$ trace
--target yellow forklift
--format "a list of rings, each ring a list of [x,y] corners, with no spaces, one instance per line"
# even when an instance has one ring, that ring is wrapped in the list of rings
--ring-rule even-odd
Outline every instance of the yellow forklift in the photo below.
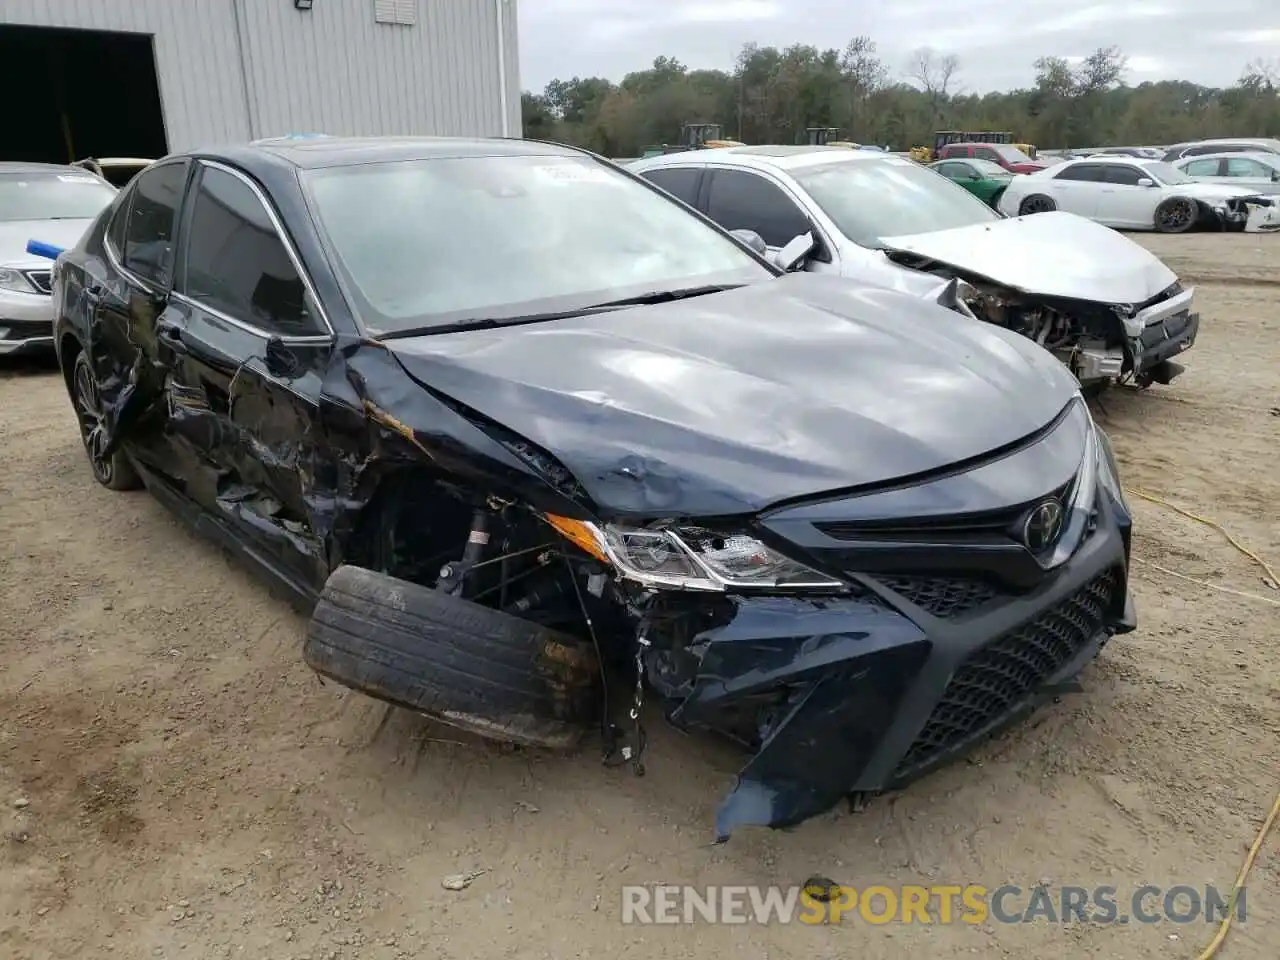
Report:
[[[641,154],[643,158],[690,150],[724,148],[745,145],[740,141],[722,138],[722,125],[709,123],[685,123],[682,130],[682,142],[678,144],[663,144],[646,146]]]

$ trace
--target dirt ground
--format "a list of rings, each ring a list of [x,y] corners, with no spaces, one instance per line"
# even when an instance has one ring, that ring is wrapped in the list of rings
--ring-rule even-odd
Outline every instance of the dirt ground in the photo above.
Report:
[[[1142,884],[1229,887],[1280,783],[1280,608],[1261,571],[1211,529],[1135,497],[1139,631],[1112,644],[1084,677],[1085,687],[962,762],[853,814],[843,809],[787,832],[746,831],[712,848],[712,814],[740,759],[724,747],[673,733],[652,717],[647,777],[602,768],[594,742],[568,760],[493,748],[317,681],[299,658],[305,622],[215,548],[191,535],[145,494],[113,494],[92,482],[62,385],[51,367],[6,364],[0,375],[0,957],[383,958],[741,957],[751,960],[838,957],[1193,958],[1214,933],[1207,924],[870,925],[856,918],[837,926],[622,925],[622,884],[796,884],[815,874],[849,884],[1115,885],[1121,899]],[[1280,237],[1210,235],[1145,239],[1188,282],[1196,283],[1204,326],[1184,377],[1169,387],[1111,393],[1098,412],[1112,436],[1128,484],[1217,520],[1254,551],[1280,566]],[[1271,837],[1249,883],[1246,923],[1235,927],[1222,958],[1274,958],[1280,938],[1280,836]],[[1173,578],[1151,563],[1265,599],[1244,599]],[[487,870],[460,892],[441,888],[445,875]]]

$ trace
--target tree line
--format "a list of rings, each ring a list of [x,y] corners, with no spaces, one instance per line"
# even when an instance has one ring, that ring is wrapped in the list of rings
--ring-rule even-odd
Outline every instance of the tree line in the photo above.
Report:
[[[897,73],[878,55],[875,41],[859,35],[841,49],[796,45],[783,49],[747,43],[730,71],[688,68],[673,57],[659,56],[648,69],[627,74],[618,84],[599,77],[552,80],[541,93],[524,93],[522,103],[525,137],[576,144],[615,157],[637,156],[648,145],[680,142],[685,123],[718,123],[724,137],[755,143],[804,143],[806,127],[838,128],[842,138],[904,150],[915,145],[931,145],[935,129],[1010,131],[1016,140],[1047,148],[1163,144],[1214,136],[1275,136],[1280,133],[1280,60],[1250,62],[1234,86],[1215,88],[1179,80],[1125,84],[1127,58],[1118,47],[1102,47],[1076,63],[1056,56],[1034,60],[1035,80],[1029,88],[979,94],[966,90],[961,60],[956,55],[921,47]]]

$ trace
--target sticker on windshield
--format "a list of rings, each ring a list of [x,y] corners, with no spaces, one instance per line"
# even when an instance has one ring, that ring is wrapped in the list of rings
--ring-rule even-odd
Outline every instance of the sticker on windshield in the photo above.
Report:
[[[592,165],[573,163],[557,163],[538,166],[534,168],[539,175],[556,182],[564,184],[590,182],[601,183],[610,181],[610,175],[604,170]]]
[[[99,182],[95,177],[83,175],[58,175],[58,180],[67,183],[73,183],[98,184]]]

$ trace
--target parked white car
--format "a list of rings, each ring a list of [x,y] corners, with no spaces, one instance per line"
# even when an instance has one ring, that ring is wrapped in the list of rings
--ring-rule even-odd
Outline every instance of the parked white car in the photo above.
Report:
[[[1243,229],[1254,232],[1280,229],[1280,210],[1274,198],[1259,194],[1255,189],[1196,180],[1164,161],[1118,156],[1095,156],[1069,161],[1041,172],[1014,178],[998,202],[999,211],[1010,217],[1065,210],[1114,228],[1180,233],[1198,226]]]
[[[1205,182],[1224,183],[1271,195],[1280,194],[1280,154],[1262,153],[1236,153],[1232,152],[1190,157],[1178,161],[1173,165],[1194,179]]]
[[[687,152],[643,159],[626,167],[731,231],[782,266],[849,277],[871,286],[895,289],[938,300],[959,313],[1011,329],[1039,342],[1062,360],[1082,383],[1103,385],[1118,378],[1167,383],[1182,370],[1169,359],[1193,345],[1200,317],[1192,310],[1193,295],[1159,259],[1124,235],[1066,212],[1008,220],[952,181],[907,159],[819,146],[751,146]]]
[[[0,355],[45,352],[52,352],[53,314],[50,261],[25,252],[29,240],[34,239],[62,247],[74,246],[96,216],[111,202],[117,191],[101,178],[81,168],[49,164],[0,162]]]

